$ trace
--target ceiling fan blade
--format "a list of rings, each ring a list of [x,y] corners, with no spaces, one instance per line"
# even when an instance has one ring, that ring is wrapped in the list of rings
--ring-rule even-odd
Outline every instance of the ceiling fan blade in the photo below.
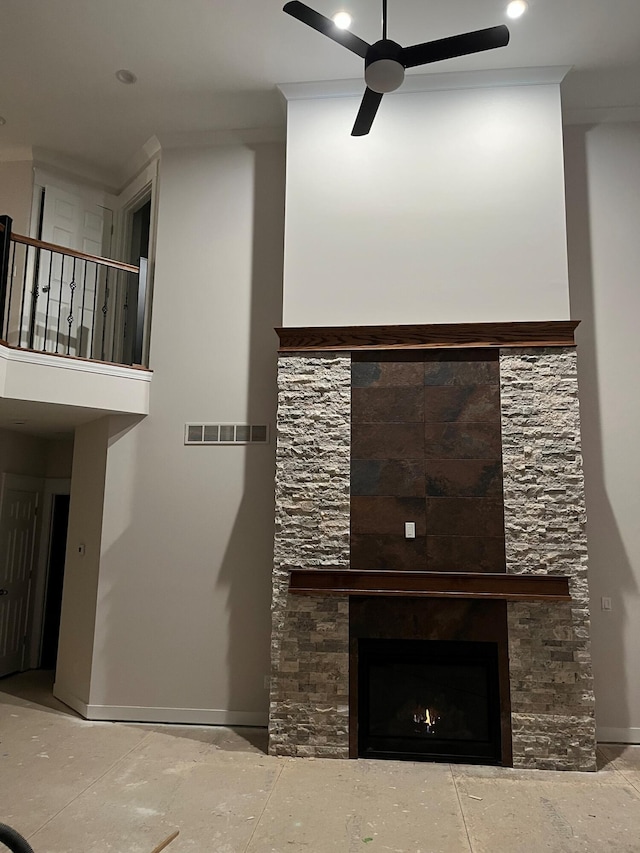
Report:
[[[376,114],[383,95],[376,92],[367,87],[364,94],[354,125],[351,134],[353,136],[363,136],[368,134]]]
[[[493,27],[403,48],[399,58],[406,68],[417,66],[505,46],[508,44],[510,35],[508,29],[504,24]]]
[[[349,31],[338,28],[331,19],[324,16],[297,0],[284,4],[283,11],[350,50],[365,59],[369,44]]]

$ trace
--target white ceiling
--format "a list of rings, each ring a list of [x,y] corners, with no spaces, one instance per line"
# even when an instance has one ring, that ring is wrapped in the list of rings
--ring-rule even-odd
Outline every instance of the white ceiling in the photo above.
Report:
[[[283,0],[0,0],[0,113],[7,121],[0,129],[0,157],[24,146],[36,146],[80,158],[115,172],[153,135],[282,126],[285,117],[276,84],[360,77],[362,60],[282,12]],[[506,0],[389,0],[389,36],[405,45],[508,22],[512,35],[509,47],[428,67],[434,72],[555,65],[575,66],[563,85],[564,107],[585,121],[590,115],[640,120],[640,0],[531,0],[528,14],[513,23],[505,18]],[[340,8],[349,8],[354,18],[353,31],[369,42],[380,36],[380,0],[309,0],[309,4],[328,17]],[[136,86],[124,86],[113,75],[120,68],[130,69],[139,77]]]
[[[58,405],[34,401],[23,401],[0,398],[0,430],[8,430],[28,435],[50,439],[72,438],[76,426],[94,420],[112,412],[73,406]]]

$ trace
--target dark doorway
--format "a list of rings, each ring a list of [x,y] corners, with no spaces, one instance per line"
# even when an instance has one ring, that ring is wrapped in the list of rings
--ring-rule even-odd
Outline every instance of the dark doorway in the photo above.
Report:
[[[140,363],[142,359],[142,349],[144,305],[146,297],[146,282],[142,284],[136,275],[130,275],[124,307],[123,353],[123,363],[127,364]],[[151,214],[151,199],[149,199],[132,213],[130,220],[130,245],[128,262],[137,266],[141,264],[141,259],[148,259],[149,253]]]
[[[70,495],[54,495],[53,502],[49,558],[47,572],[47,586],[45,602],[41,657],[40,668],[45,669],[55,669],[56,664],[60,623],[66,546],[70,499]]]
[[[151,208],[151,200],[149,199],[139,208],[132,214],[131,237],[131,244],[129,262],[134,264],[138,264],[140,257],[148,257],[150,234]]]
[[[365,639],[359,641],[359,756],[398,758],[497,764],[501,762],[500,706],[498,679],[498,652],[496,643]]]

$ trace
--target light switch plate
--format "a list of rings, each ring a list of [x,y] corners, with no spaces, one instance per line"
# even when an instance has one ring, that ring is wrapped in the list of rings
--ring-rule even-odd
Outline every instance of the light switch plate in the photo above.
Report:
[[[405,539],[415,539],[416,535],[416,529],[415,522],[405,522]]]

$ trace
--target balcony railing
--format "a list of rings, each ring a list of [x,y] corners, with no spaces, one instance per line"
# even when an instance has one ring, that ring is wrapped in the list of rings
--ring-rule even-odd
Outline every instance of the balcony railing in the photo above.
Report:
[[[147,294],[147,259],[141,258],[138,266],[99,257],[13,233],[11,218],[0,215],[0,338],[10,346],[40,352],[53,353],[126,365],[142,365]]]

